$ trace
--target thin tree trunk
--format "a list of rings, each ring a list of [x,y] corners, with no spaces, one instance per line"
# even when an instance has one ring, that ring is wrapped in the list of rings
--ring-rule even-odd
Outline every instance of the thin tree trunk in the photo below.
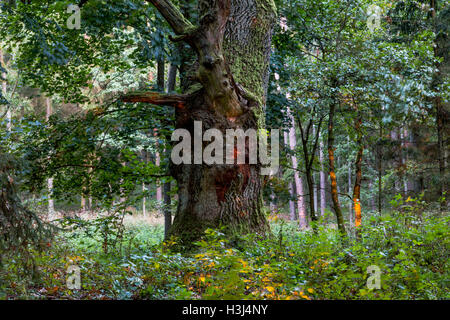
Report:
[[[383,130],[381,122],[380,121],[379,135],[380,143],[379,141],[378,148],[378,166],[377,171],[378,169],[378,211],[381,216],[382,210],[382,149],[381,140],[383,136]]]
[[[348,164],[348,194],[350,195],[352,191],[352,181],[351,166],[351,162],[349,159]],[[350,201],[349,204],[349,224],[350,228],[352,227],[354,219],[353,216],[353,210],[352,201]],[[350,137],[348,137],[348,141],[349,147],[350,149]]]
[[[355,184],[353,190],[353,199],[355,215],[355,228],[357,237],[361,236],[360,235],[359,228],[361,224],[362,206],[361,207],[360,195],[362,176],[362,161],[364,149],[363,139],[361,130],[362,120],[359,115],[355,122],[355,127],[357,134],[357,138],[358,152],[356,157],[355,166]]]
[[[164,239],[167,240],[170,234],[170,230],[172,225],[171,204],[171,199],[170,194],[171,190],[171,186],[170,182],[166,182],[165,184],[164,182],[164,210],[163,208],[164,214]]]
[[[372,195],[370,198],[370,201],[371,209],[374,213],[376,210],[375,197],[376,197],[373,192],[373,188],[374,184],[371,179],[370,181],[369,179],[369,190],[371,191]]]
[[[294,199],[295,197],[294,183],[290,180],[288,185],[290,197],[289,202],[289,216],[291,221],[297,220],[296,219],[296,212]],[[288,132],[286,131],[284,131],[284,143],[286,147],[289,147],[289,139]]]
[[[6,122],[7,130],[10,131],[11,131],[12,123],[12,114],[9,106],[5,106],[7,107],[6,117],[7,123]],[[2,94],[5,99],[6,99],[7,91],[7,81],[6,81],[7,76],[6,72],[2,72],[2,78],[6,80],[3,81],[2,82]],[[4,57],[3,51],[0,50],[0,63],[5,69],[6,67],[6,65]]]
[[[162,203],[162,188],[158,179],[156,182],[157,186],[156,191],[156,198],[158,206],[160,207]],[[157,140],[156,142],[155,162],[155,166],[158,167],[160,167],[160,154],[158,150],[159,148],[159,144]],[[153,135],[156,140],[158,139],[158,131],[155,127]]]
[[[447,149],[444,135],[448,124],[448,118],[446,122],[444,111],[445,113],[444,107],[446,107],[448,112],[449,103],[442,100],[441,94],[437,88],[442,79],[448,77],[448,71],[450,67],[449,55],[448,54],[449,47],[448,42],[448,32],[439,32],[438,27],[438,23],[436,15],[437,11],[437,0],[430,0],[431,8],[430,14],[431,14],[434,32],[438,36],[435,40],[435,44],[433,48],[435,57],[443,58],[443,62],[436,62],[437,71],[433,80],[433,87],[435,87],[436,95],[433,99],[435,108],[436,118],[437,148],[437,152],[439,167],[439,198],[441,199],[439,207],[440,212],[443,212],[447,206],[446,201],[442,201],[446,190],[446,163],[445,157]],[[442,21],[442,25],[446,24]]]
[[[302,119],[298,119],[298,125],[301,133],[302,149],[304,158],[305,166],[305,174],[307,179],[307,183],[309,196],[310,217],[312,222],[317,221],[315,210],[314,201],[314,192],[313,169],[313,164],[314,158],[318,144],[319,136],[315,134],[313,119],[310,120],[307,126],[304,130],[301,120]],[[309,144],[310,136],[311,127],[313,130],[313,143],[310,151]],[[318,126],[320,131],[320,129],[323,117],[321,118]],[[313,223],[314,231],[317,231],[317,226]]]
[[[323,148],[324,150],[323,142],[321,138],[319,138],[320,140],[319,151],[319,155],[320,169],[321,167],[320,174],[320,192],[321,216],[323,217],[325,216],[326,200],[326,179],[324,167],[324,155]]]
[[[157,64],[157,81],[158,91],[162,92],[166,89],[164,89],[165,81],[165,63],[163,58],[159,58]],[[159,182],[157,179],[156,198],[159,207],[161,208],[162,204],[162,187]],[[155,165],[159,168],[161,159],[160,158],[159,145],[158,141],[156,141],[156,142]],[[157,140],[158,138],[158,131],[155,127],[154,132],[154,136]]]
[[[344,220],[339,202],[338,194],[337,181],[335,170],[334,144],[334,131],[333,133],[334,125],[335,105],[333,102],[330,106],[329,114],[328,133],[328,148],[329,168],[329,172],[331,184],[331,195],[333,203],[333,206],[337,220],[338,228],[341,234],[344,235],[346,234],[344,223]]]
[[[143,198],[142,207],[143,216],[146,217],[147,215],[147,207],[146,198],[147,198],[146,194],[147,188],[145,182],[143,182],[142,185]],[[148,164],[148,152],[145,148],[143,151],[143,159],[146,164]]]
[[[171,189],[171,182],[169,181],[164,183],[163,188],[163,198],[164,204],[163,208],[164,216],[164,239],[167,240],[169,236],[172,224],[171,201],[171,197],[170,193]],[[167,92],[169,93],[175,90],[177,70],[177,66],[173,64],[170,64],[167,85]],[[165,150],[165,154],[167,154],[167,158],[171,156]]]
[[[84,212],[86,211],[86,200],[84,196],[82,194],[81,196],[80,207],[83,213]]]
[[[48,199],[48,214],[51,215],[54,213],[54,201],[52,197],[53,191],[53,178],[49,178],[47,179]],[[52,113],[52,102],[50,98],[46,98],[46,122],[48,122],[50,117]]]
[[[318,209],[318,184],[316,182],[316,177],[317,176],[313,175],[314,194],[314,212],[317,213]]]
[[[318,201],[317,186],[314,173],[313,172],[312,179],[313,183],[314,187],[313,186],[314,192],[314,196],[313,194],[314,202],[314,210],[315,216],[318,209]],[[314,125],[312,127],[313,133],[313,137],[316,137],[316,129]],[[311,152],[313,152],[312,157],[313,157],[312,160],[313,162],[316,155],[316,151],[315,149]],[[317,134],[318,135],[319,135],[318,131]],[[320,137],[318,136],[317,136],[318,138]],[[320,127],[319,130],[320,132]]]
[[[307,223],[305,205],[303,186],[303,182],[298,171],[298,161],[295,152],[296,147],[297,143],[295,129],[295,123],[294,118],[291,112],[288,107],[288,113],[290,121],[289,136],[289,143],[290,149],[293,153],[291,157],[293,170],[294,170],[294,179],[296,190],[296,199],[299,222],[300,229],[304,229],[307,227]]]
[[[402,129],[400,130],[401,150],[401,163],[403,170],[402,183],[403,181],[403,191],[404,191],[403,195],[406,199],[408,192],[407,171],[407,162],[406,145],[407,129]]]

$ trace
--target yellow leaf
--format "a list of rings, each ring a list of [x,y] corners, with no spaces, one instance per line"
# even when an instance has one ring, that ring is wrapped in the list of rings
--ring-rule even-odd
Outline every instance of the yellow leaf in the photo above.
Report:
[[[315,291],[311,288],[309,288],[306,290],[310,293],[313,293]]]
[[[267,286],[269,287],[265,287],[266,290],[272,293],[275,291],[275,288],[271,286]]]

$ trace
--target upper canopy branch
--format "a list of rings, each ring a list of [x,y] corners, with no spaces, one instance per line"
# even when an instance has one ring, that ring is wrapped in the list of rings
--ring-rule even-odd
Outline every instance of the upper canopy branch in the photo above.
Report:
[[[162,105],[171,106],[179,108],[183,108],[185,104],[188,97],[187,95],[169,94],[164,94],[156,92],[147,92],[138,91],[134,92],[131,92],[124,95],[120,98],[121,101],[126,102],[140,102],[153,104],[158,105]]]
[[[183,15],[177,7],[169,0],[148,0],[146,1],[151,2],[162,15],[173,29],[177,35],[185,35],[189,33],[196,27],[188,21]]]

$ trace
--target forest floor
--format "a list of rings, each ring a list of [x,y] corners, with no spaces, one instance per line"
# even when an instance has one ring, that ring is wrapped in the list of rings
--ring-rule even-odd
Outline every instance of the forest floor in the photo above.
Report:
[[[207,230],[203,239],[195,244],[196,250],[182,253],[175,251],[176,240],[163,241],[164,232],[161,217],[144,217],[137,215],[126,217],[123,224],[113,220],[99,218],[76,224],[72,221],[72,231],[61,231],[47,245],[43,252],[33,252],[24,269],[23,257],[12,255],[3,259],[4,268],[0,273],[0,299],[308,299],[449,299],[449,214],[426,213],[419,221],[407,219],[392,212],[382,216],[374,215],[363,225],[360,239],[351,238],[341,239],[335,229],[322,221],[317,234],[310,231],[299,231],[296,224],[277,217],[270,217],[272,235],[265,239],[259,239],[254,236],[239,237],[230,241],[218,230]],[[73,278],[69,271],[75,267],[80,271],[80,289],[72,288],[68,280]],[[367,282],[377,283],[368,271],[375,266],[380,270],[380,289],[374,288]]]

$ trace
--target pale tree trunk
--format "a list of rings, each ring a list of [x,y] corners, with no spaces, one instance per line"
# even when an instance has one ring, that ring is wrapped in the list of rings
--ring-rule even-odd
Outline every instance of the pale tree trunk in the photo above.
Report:
[[[320,208],[321,215],[323,218],[325,214],[326,202],[326,177],[324,167],[324,155],[323,148],[324,150],[323,142],[321,138],[318,139],[320,139],[319,150],[319,155],[320,169],[321,167],[320,174]]]
[[[401,150],[401,164],[403,168],[403,175],[402,177],[404,197],[407,197],[408,190],[407,177],[407,162],[406,145],[407,129],[402,129],[400,130]]]
[[[159,207],[161,206],[162,202],[162,187],[159,180],[156,181],[157,186],[156,191],[156,198],[158,206]],[[159,144],[157,140],[156,142],[155,162],[155,166],[158,167],[160,167],[160,155],[159,150],[158,152]],[[155,127],[154,132],[154,138],[157,139],[158,139],[158,131]]]
[[[157,81],[158,91],[160,92],[164,92],[165,78],[165,63],[163,58],[159,58],[157,64]],[[158,168],[160,165],[160,156],[158,138],[158,131],[155,127],[154,132],[154,137],[156,140],[155,164]],[[156,182],[157,185],[156,190],[156,198],[158,206],[160,209],[162,206],[162,202],[163,198],[162,193],[162,187],[158,179]]]
[[[314,201],[314,214],[315,212],[315,215],[318,210],[318,199],[317,186],[314,172],[312,175],[312,178],[314,193],[313,197]],[[316,129],[314,125],[313,126],[313,137],[316,137]],[[312,155],[313,159],[315,158],[316,154],[316,150],[313,150],[314,154]],[[319,129],[320,131],[320,128]]]
[[[314,212],[317,212],[318,210],[318,190],[316,182],[316,178],[314,174],[313,177],[314,193]]]
[[[297,143],[295,128],[295,123],[294,118],[291,112],[288,107],[288,115],[290,120],[289,137],[289,143],[290,149],[293,153],[291,157],[292,165],[294,172],[294,179],[296,190],[296,200],[297,208],[299,223],[300,228],[303,229],[307,227],[307,222],[305,205],[304,196],[303,186],[303,182],[298,170],[298,162],[296,154],[295,156],[295,151]]]
[[[349,160],[348,167],[348,194],[350,195],[352,192],[352,184],[351,167],[351,163]],[[349,212],[349,225],[352,226],[353,224],[353,208],[352,201],[350,201],[348,206]]]
[[[146,198],[145,194],[144,194],[142,201],[142,208],[143,216],[145,217],[147,216],[146,207]],[[143,182],[142,185],[142,192],[145,193],[146,189],[145,182]]]
[[[49,178],[47,179],[48,197],[48,214],[51,215],[54,213],[54,201],[52,197],[53,191],[53,178]],[[52,103],[51,98],[46,98],[46,121],[48,122],[50,117],[52,113]]]
[[[377,150],[378,164],[377,168],[378,174],[378,211],[381,216],[382,210],[382,150],[381,143],[378,143]],[[380,142],[383,136],[383,128],[381,123],[380,121],[379,134],[379,135]]]
[[[143,194],[142,203],[142,208],[143,216],[146,217],[147,217],[147,211],[146,194],[147,188],[145,182],[145,180],[142,184],[142,190]],[[148,152],[145,148],[142,152],[143,152],[143,159],[146,164],[148,164]]]
[[[296,218],[296,210],[295,203],[297,203],[293,200],[295,197],[294,183],[290,180],[288,185],[290,197],[289,202],[289,216],[291,221],[294,221]],[[286,131],[284,131],[284,143],[286,147],[289,147],[289,139],[288,132]]]
[[[6,119],[7,123],[6,122],[7,130],[10,131],[11,131],[12,123],[12,114],[9,106],[5,106],[7,107],[6,115]],[[7,91],[7,84],[6,79],[7,75],[6,72],[2,72],[2,78],[6,80],[2,81],[2,94],[5,99],[6,99]],[[0,50],[0,63],[5,69],[6,67],[6,65],[4,57],[3,51]]]
[[[166,241],[169,236],[170,229],[172,225],[171,201],[171,195],[170,197],[171,187],[171,182],[164,182],[163,191],[163,195],[164,205],[163,209],[164,213],[164,237]],[[171,64],[169,68],[169,71],[167,85],[167,92],[170,93],[174,91],[176,85],[177,65]],[[171,156],[165,149],[164,153],[169,157]]]
[[[86,200],[83,194],[81,196],[80,207],[83,213],[84,212],[86,211]]]
[[[348,194],[349,196],[352,192],[352,181],[351,166],[351,162],[349,157],[348,166]],[[352,201],[350,201],[349,204],[348,208],[349,210],[349,223],[350,229],[353,224],[354,219],[353,218],[353,210]],[[350,147],[350,139],[348,136],[348,143]]]

